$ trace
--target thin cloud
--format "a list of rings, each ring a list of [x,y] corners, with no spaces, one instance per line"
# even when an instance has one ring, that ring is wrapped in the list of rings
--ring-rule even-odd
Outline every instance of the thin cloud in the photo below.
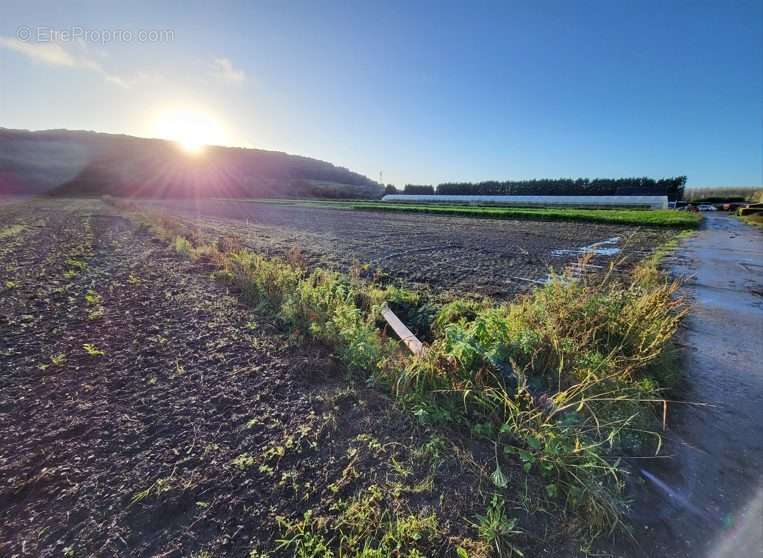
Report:
[[[214,69],[214,75],[226,81],[237,83],[243,82],[245,78],[244,70],[236,69],[230,59],[226,58],[216,58],[213,63]]]
[[[76,66],[76,62],[75,58],[58,44],[54,43],[39,43],[22,41],[16,38],[13,38],[0,36],[0,45],[4,47],[19,53],[29,58],[48,64],[72,67]]]
[[[84,69],[100,74],[107,82],[127,89],[128,85],[121,77],[109,73],[95,60],[91,58],[86,54],[76,54],[64,48],[61,44],[52,42],[29,42],[9,37],[0,36],[0,46],[16,52],[33,60],[50,65]],[[82,50],[87,50],[82,44]]]

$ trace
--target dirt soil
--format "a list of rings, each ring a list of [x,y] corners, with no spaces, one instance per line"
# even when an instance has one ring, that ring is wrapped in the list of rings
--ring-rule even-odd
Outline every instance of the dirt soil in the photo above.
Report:
[[[587,247],[596,253],[589,270],[604,269],[610,262],[625,257],[624,268],[642,258],[676,233],[670,230],[606,224],[517,220],[494,220],[462,217],[279,206],[252,202],[206,200],[200,201],[177,200],[145,203],[193,219],[204,227],[211,227],[223,234],[238,234],[250,248],[263,253],[285,256],[295,245],[300,248],[311,264],[347,271],[354,261],[380,268],[391,277],[415,285],[431,287],[436,290],[451,289],[463,295],[475,293],[500,298],[510,298],[519,293],[530,291],[546,279],[550,268],[558,271],[576,262]]]
[[[684,383],[676,390],[681,400],[701,405],[672,403],[665,452],[671,458],[643,463],[644,489],[638,494],[634,511],[636,544],[632,545],[628,554],[634,556],[693,558],[714,558],[763,556],[763,382],[763,231],[742,223],[733,217],[709,214],[700,232],[682,246],[669,263],[675,275],[684,278],[693,305],[680,336],[684,357]]]
[[[98,201],[55,200],[0,206],[0,436],[0,556],[203,556],[248,556],[253,549],[272,550],[282,533],[276,524],[279,516],[295,519],[311,509],[316,517],[331,515],[339,503],[379,487],[389,508],[420,516],[435,513],[439,524],[437,542],[421,551],[431,556],[452,555],[457,543],[468,547],[477,535],[471,523],[495,489],[485,480],[494,467],[491,450],[454,433],[460,445],[435,452],[421,451],[440,435],[416,422],[380,392],[348,379],[328,350],[288,337],[240,303],[235,294],[210,278],[209,270],[186,261],[137,226]],[[527,556],[574,556],[573,521],[552,508],[530,508],[542,487],[523,477],[519,466],[507,463],[509,512],[525,533],[515,539]],[[422,233],[436,221],[428,219],[418,226],[404,217],[372,216],[382,224],[362,230],[363,217],[333,212],[329,220],[337,230],[333,254],[338,258],[346,243],[368,247],[395,238],[395,247],[406,245],[393,233],[406,223],[408,248],[442,242],[441,229],[411,244],[411,235]],[[565,247],[614,234],[610,228],[522,224],[521,232],[508,234],[513,224],[502,223],[503,236],[493,236],[494,248],[519,258],[519,246],[506,244],[506,238],[521,238],[530,252],[544,229],[564,231]],[[474,243],[486,226],[474,224],[461,244]],[[343,230],[359,237],[338,240]],[[256,236],[274,230],[263,225]],[[271,215],[289,218],[275,208]]]

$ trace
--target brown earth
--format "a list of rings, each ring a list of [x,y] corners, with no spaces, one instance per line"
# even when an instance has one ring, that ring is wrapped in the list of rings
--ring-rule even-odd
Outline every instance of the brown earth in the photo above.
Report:
[[[549,222],[522,220],[492,220],[461,217],[312,208],[237,201],[201,200],[177,200],[160,202],[144,202],[152,207],[191,218],[202,226],[226,234],[241,236],[247,246],[261,253],[284,256],[295,246],[300,248],[311,264],[346,270],[356,261],[382,270],[391,277],[413,285],[430,287],[438,291],[451,289],[461,294],[478,294],[501,298],[509,298],[532,289],[545,280],[551,267],[558,271],[578,260],[584,248],[612,239],[619,239],[614,243],[601,245],[591,262],[591,269],[605,269],[611,261],[625,260],[618,265],[624,269],[676,234],[670,230],[619,225],[570,222]]]
[[[4,205],[0,212],[0,348],[0,556],[203,556],[247,556],[254,549],[272,551],[283,533],[276,518],[298,519],[309,509],[317,517],[329,517],[350,500],[381,494],[381,506],[399,515],[436,516],[437,533],[413,543],[426,556],[453,555],[457,545],[479,550],[474,522],[495,489],[487,478],[494,468],[493,450],[471,440],[467,433],[447,433],[448,443],[443,433],[420,424],[379,391],[347,376],[328,349],[288,337],[240,303],[235,294],[210,278],[208,270],[181,258],[144,230],[97,201],[58,201]],[[510,483],[504,494],[522,532],[513,541],[529,556],[574,556],[574,519],[564,517],[553,502],[545,502],[533,477],[525,477],[515,462],[502,463]],[[335,227],[344,227],[347,214],[341,213]]]

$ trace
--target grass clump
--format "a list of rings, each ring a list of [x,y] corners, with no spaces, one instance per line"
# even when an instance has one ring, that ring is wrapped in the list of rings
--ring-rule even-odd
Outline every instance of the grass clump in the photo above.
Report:
[[[90,356],[95,357],[104,356],[105,352],[93,344],[89,343],[86,343],[82,345],[83,350]]]
[[[212,245],[201,242],[197,231],[165,217],[154,218],[146,223],[156,233],[170,242],[178,253],[193,259],[210,261],[219,267],[217,276],[230,282],[241,290],[242,297],[260,312],[277,319],[285,328],[335,348],[344,364],[351,370],[372,371],[385,354],[383,338],[379,336],[375,326],[375,318],[382,300],[401,298],[401,289],[394,287],[366,290],[358,279],[353,280],[339,274],[319,269],[309,273],[297,257],[289,261],[278,258],[266,258],[241,248],[240,242],[230,238]]]
[[[192,252],[192,246],[189,240],[181,236],[176,236],[174,240],[174,248],[176,252],[182,255],[190,256]]]
[[[154,497],[158,498],[163,494],[173,489],[173,476],[171,475],[170,477],[160,478],[154,482],[147,488],[138,492],[130,499],[128,508],[133,506],[149,498]]]
[[[282,517],[278,521],[283,533],[282,538],[278,540],[277,550],[289,550],[292,555],[298,557],[316,557],[351,556],[359,558],[382,558],[390,556],[403,556],[411,558],[423,558],[441,539],[440,528],[435,514],[414,514],[400,508],[400,503],[393,498],[389,501],[379,486],[373,485],[346,500],[342,500],[331,507],[331,517],[314,517],[308,510],[300,520],[289,520]]]
[[[545,479],[548,496],[562,496],[570,507],[582,510],[594,532],[618,526],[625,502],[618,496],[622,487],[622,472],[618,458],[623,452],[659,448],[656,416],[652,405],[660,399],[661,384],[650,366],[660,358],[684,313],[683,303],[675,296],[678,285],[665,280],[654,270],[655,262],[648,262],[627,281],[608,276],[594,280],[573,281],[569,276],[554,276],[546,286],[515,302],[479,310],[471,321],[464,319],[446,324],[443,337],[437,339],[423,358],[412,359],[392,383],[395,393],[416,405],[445,408],[461,422],[473,425],[475,433],[495,441],[504,454],[520,458],[526,472],[537,471]]]
[[[501,496],[494,494],[485,513],[477,516],[477,522],[473,524],[477,529],[480,539],[485,541],[495,549],[497,556],[525,556],[512,542],[513,537],[522,533],[516,526],[517,520],[507,516],[504,509],[505,503]]]
[[[238,252],[232,254],[229,260],[229,266],[232,282],[241,288],[244,298],[255,306],[261,311],[270,314],[276,314],[280,312],[288,295],[296,289],[303,273],[282,260],[276,258],[267,259],[250,252]]]
[[[277,318],[287,327],[299,334],[308,336],[322,343],[336,348],[341,359],[349,369],[370,371],[374,369],[384,353],[383,340],[377,333],[373,314],[378,311],[372,299],[361,297],[361,285],[336,273],[320,270],[310,273],[278,258],[268,259],[246,252],[237,252],[230,257],[228,269],[230,280],[241,289],[244,297],[263,311]]]
[[[14,225],[10,225],[2,228],[0,228],[0,240],[4,240],[17,235],[26,230],[27,226],[19,224]]]
[[[753,214],[741,216],[740,219],[744,222],[751,225],[761,228],[763,228],[763,213],[756,213],[758,214]]]

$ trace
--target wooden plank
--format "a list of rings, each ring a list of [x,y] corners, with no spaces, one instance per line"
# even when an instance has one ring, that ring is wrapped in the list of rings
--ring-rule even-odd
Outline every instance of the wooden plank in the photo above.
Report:
[[[422,343],[402,322],[385,303],[381,310],[382,315],[398,336],[406,345],[413,354],[420,357],[424,351],[424,347]]]
[[[511,279],[514,279],[528,282],[540,285],[546,285],[546,282],[544,281],[516,276],[510,276]]]

